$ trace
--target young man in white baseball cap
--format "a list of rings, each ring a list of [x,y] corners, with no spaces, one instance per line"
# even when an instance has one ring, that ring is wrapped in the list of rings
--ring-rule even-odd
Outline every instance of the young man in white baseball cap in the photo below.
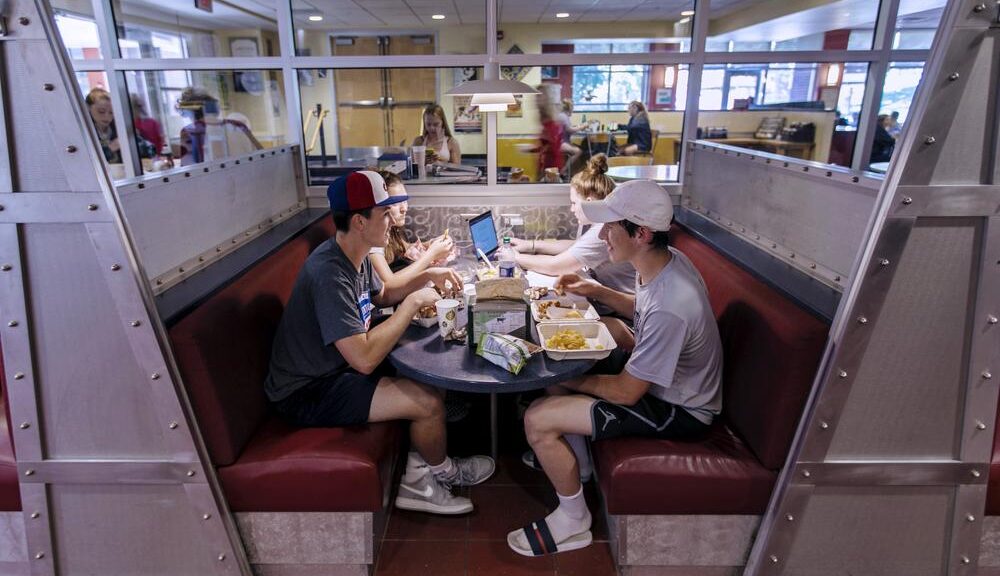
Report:
[[[622,369],[617,374],[590,374],[569,381],[533,403],[525,415],[525,433],[539,463],[557,491],[559,507],[545,518],[508,534],[508,545],[521,555],[536,556],[581,548],[591,543],[591,517],[583,496],[577,457],[566,436],[587,435],[594,441],[621,436],[644,436],[685,440],[702,438],[721,409],[722,350],[718,329],[701,276],[687,257],[667,244],[673,213],[670,195],[653,181],[637,180],[620,185],[605,200],[581,203],[583,212],[594,223],[605,223],[599,237],[607,243],[611,262],[630,261],[637,271],[635,295],[627,295],[571,273],[560,277],[556,285],[605,304],[624,317],[634,317],[634,332],[622,328],[618,337],[624,349],[630,351]]]
[[[451,494],[451,486],[477,485],[492,476],[496,464],[487,456],[450,459],[446,453],[445,415],[442,392],[411,380],[382,374],[380,367],[421,306],[432,304],[441,297],[426,284],[462,283],[451,269],[426,269],[407,284],[387,289],[373,272],[368,256],[372,247],[385,246],[390,222],[389,205],[406,200],[406,196],[390,196],[383,178],[374,171],[358,171],[332,183],[327,191],[337,235],[318,246],[309,256],[297,278],[277,329],[265,390],[276,411],[290,424],[306,427],[336,427],[391,420],[409,420],[412,449],[396,500],[396,507],[439,514],[461,514],[474,510],[470,499]],[[396,312],[376,326],[370,325],[374,308],[398,304]]]

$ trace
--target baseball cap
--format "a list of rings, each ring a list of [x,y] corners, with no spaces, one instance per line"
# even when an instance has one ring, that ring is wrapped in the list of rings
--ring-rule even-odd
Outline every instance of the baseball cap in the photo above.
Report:
[[[377,206],[385,206],[408,200],[408,195],[390,196],[384,179],[377,172],[364,170],[351,173],[336,180],[328,186],[327,193],[331,210],[341,212],[351,212],[363,210]]]
[[[668,231],[673,217],[673,204],[668,192],[652,180],[631,180],[618,186],[603,200],[582,202],[581,207],[586,217],[594,223],[603,223],[627,220],[641,226],[645,226],[654,231]]]

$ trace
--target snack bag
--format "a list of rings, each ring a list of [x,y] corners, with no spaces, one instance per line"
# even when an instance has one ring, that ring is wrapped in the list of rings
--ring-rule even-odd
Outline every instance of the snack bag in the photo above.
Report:
[[[480,339],[475,353],[492,363],[501,367],[517,375],[525,365],[533,352],[539,348],[526,341],[507,334],[486,333]]]

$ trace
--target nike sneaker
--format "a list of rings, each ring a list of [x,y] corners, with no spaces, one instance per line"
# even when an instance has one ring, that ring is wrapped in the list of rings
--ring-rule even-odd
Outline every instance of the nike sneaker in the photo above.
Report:
[[[425,465],[424,473],[415,478],[410,474],[405,475],[400,484],[395,502],[395,506],[400,509],[446,515],[454,515],[468,513],[474,509],[470,499],[452,494],[449,486],[439,481]]]
[[[452,458],[453,465],[451,474],[437,476],[440,481],[450,486],[472,486],[484,482],[492,476],[496,467],[495,462],[491,457],[479,455],[465,458]]]

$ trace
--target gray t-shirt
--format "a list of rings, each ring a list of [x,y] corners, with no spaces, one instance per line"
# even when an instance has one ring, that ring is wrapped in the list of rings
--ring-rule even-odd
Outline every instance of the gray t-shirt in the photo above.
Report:
[[[687,256],[671,247],[672,259],[658,275],[644,285],[636,280],[635,347],[625,367],[632,376],[652,383],[649,393],[665,401],[684,407],[696,418],[708,425],[722,409],[722,363],[723,353],[718,329],[703,280]]]
[[[598,237],[604,224],[593,224],[577,238],[567,251],[586,268],[590,275],[602,285],[627,294],[634,294],[636,285],[636,272],[632,264],[627,262],[611,263],[607,245]],[[610,309],[599,306],[595,306],[600,314],[605,315],[610,314]]]
[[[318,379],[324,379],[349,370],[349,365],[334,345],[337,340],[368,331],[374,309],[372,297],[381,293],[382,284],[366,257],[359,272],[342,250],[333,237],[320,245],[310,254],[298,276],[278,327],[273,346],[269,373],[264,387],[270,401],[280,401],[299,389]]]

